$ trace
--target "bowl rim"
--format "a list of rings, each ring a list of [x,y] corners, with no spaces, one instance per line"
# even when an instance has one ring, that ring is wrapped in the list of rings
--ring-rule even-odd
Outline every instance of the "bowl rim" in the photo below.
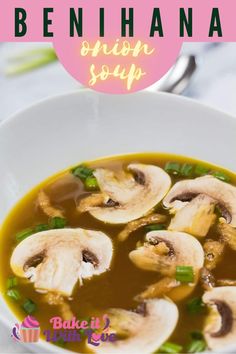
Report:
[[[144,90],[126,95],[122,95],[108,94],[97,92],[88,88],[81,88],[68,91],[68,92],[43,98],[23,108],[17,110],[13,113],[1,121],[0,122],[0,135],[2,129],[13,123],[15,119],[17,119],[25,113],[35,108],[48,103],[52,103],[57,100],[63,98],[67,98],[72,96],[83,95],[87,95],[105,97],[124,97],[147,96],[151,96],[155,97],[157,96],[166,98],[166,99],[171,97],[171,100],[185,104],[192,104],[203,109],[208,110],[217,114],[224,115],[226,119],[231,120],[236,120],[236,116],[232,115],[209,104],[201,102],[196,99],[184,96],[166,92]],[[31,118],[34,119],[34,117]]]

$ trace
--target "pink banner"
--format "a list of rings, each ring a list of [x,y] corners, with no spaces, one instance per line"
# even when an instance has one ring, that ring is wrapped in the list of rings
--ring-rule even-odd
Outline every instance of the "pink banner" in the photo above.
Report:
[[[144,0],[118,0],[114,1],[108,0],[99,1],[95,0],[83,0],[79,1],[67,0],[6,0],[1,0],[0,21],[0,41],[39,41],[52,42],[59,59],[70,74],[85,85],[103,92],[120,93],[134,92],[144,88],[161,78],[175,62],[184,41],[218,42],[236,41],[235,15],[236,11],[236,0],[181,0],[152,0],[148,1]]]
[[[236,9],[236,4],[235,0],[206,0],[202,1],[196,0],[185,0],[179,1],[175,0],[143,1],[145,0],[115,1],[105,0],[101,1],[83,0],[79,1],[67,0],[59,0],[55,1],[51,0],[1,0],[0,25],[0,41],[52,41],[52,38],[45,37],[43,33],[44,22],[43,13],[52,7],[53,11],[48,13],[48,17],[52,22],[50,29],[53,33],[55,38],[60,36],[69,37],[70,8],[78,9],[83,7],[83,34],[85,38],[92,26],[95,37],[98,36],[99,18],[99,8],[105,8],[105,36],[106,30],[110,32],[110,26],[115,26],[116,36],[120,35],[121,7],[134,9],[134,25],[135,35],[142,31],[143,35],[149,36],[153,10],[159,7],[163,26],[164,38],[177,38],[180,36],[179,29],[180,23],[179,16],[180,8],[185,8],[187,13],[188,8],[192,9],[192,37],[187,36],[185,31],[184,41],[236,41],[236,35],[235,17]],[[24,9],[27,14],[26,22],[27,26],[27,32],[25,36],[21,37],[15,37],[15,8]],[[212,11],[214,8],[218,9],[222,31],[222,37],[219,37],[216,32],[213,37],[209,37],[209,33],[212,16]]]

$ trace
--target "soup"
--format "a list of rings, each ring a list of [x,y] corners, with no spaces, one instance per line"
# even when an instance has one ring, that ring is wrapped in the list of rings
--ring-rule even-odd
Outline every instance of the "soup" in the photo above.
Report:
[[[1,291],[8,305],[22,323],[21,337],[34,330],[32,340],[37,340],[40,325],[42,338],[72,351],[85,353],[89,352],[110,353],[198,352],[225,348],[229,344],[235,344],[236,328],[236,265],[235,261],[236,241],[236,178],[234,174],[209,164],[184,157],[153,153],[118,156],[85,163],[61,172],[45,181],[28,193],[11,212],[1,228]],[[107,336],[102,337],[102,329],[93,325],[97,319],[107,321]],[[55,318],[65,324],[58,330],[52,329]],[[68,334],[73,328],[72,320],[83,327],[75,329],[73,336]],[[89,335],[96,343],[96,332],[98,346],[88,342]]]

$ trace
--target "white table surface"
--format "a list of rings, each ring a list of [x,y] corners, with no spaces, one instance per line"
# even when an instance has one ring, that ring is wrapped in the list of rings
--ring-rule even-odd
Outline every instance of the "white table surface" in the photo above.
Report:
[[[43,44],[30,44],[22,43],[18,44],[10,43],[0,43],[0,121],[6,119],[17,111],[26,107],[44,98],[81,88],[81,85],[72,78],[58,62],[33,72],[20,76],[9,78],[4,75],[4,70],[9,57],[15,54],[33,47],[34,48]],[[196,99],[202,102],[229,113],[236,117],[236,101],[235,97],[236,87],[236,43],[226,43],[207,51],[207,46],[200,43],[198,44],[186,44],[183,48],[183,52],[198,54],[198,58],[199,68],[194,76],[191,84],[185,95]],[[0,353],[26,353],[25,349],[18,343],[13,342],[10,331],[0,324]]]

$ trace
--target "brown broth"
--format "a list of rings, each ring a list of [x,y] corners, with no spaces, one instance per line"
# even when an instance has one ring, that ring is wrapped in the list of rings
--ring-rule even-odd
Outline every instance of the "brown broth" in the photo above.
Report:
[[[142,228],[130,235],[126,242],[118,242],[116,236],[125,226],[116,226],[102,223],[88,214],[78,215],[75,208],[79,200],[87,194],[81,181],[70,173],[70,168],[48,179],[28,193],[14,208],[6,219],[1,229],[0,250],[0,264],[1,270],[0,279],[1,291],[8,305],[17,317],[22,320],[26,315],[21,306],[24,298],[31,298],[37,305],[37,311],[33,314],[40,323],[42,333],[46,329],[50,329],[49,318],[59,315],[57,306],[51,306],[43,301],[43,295],[35,291],[33,284],[25,279],[19,279],[18,289],[21,295],[21,301],[13,301],[6,296],[6,288],[7,278],[13,275],[10,266],[9,262],[13,249],[17,245],[15,235],[20,231],[38,224],[48,223],[48,218],[36,205],[37,196],[40,189],[44,189],[55,206],[59,206],[66,212],[65,216],[68,221],[68,226],[73,228],[78,227],[102,231],[109,235],[113,241],[114,251],[111,269],[103,274],[84,281],[84,286],[77,285],[73,293],[73,299],[69,302],[76,317],[81,319],[92,316],[98,313],[106,313],[107,308],[114,307],[129,309],[134,309],[138,305],[134,300],[135,295],[141,292],[149,285],[156,282],[159,278],[158,273],[138,269],[128,258],[128,253],[136,247],[137,241],[144,239],[146,231]],[[174,161],[182,163],[200,164],[214,170],[221,170],[230,176],[232,184],[236,185],[236,175],[221,168],[191,159],[178,156],[152,153],[120,156],[88,162],[88,166],[93,168],[100,167],[106,167],[113,170],[123,169],[130,163],[137,162],[157,165],[163,168],[168,161]],[[190,341],[190,331],[202,330],[204,321],[204,314],[190,315],[186,309],[186,304],[189,299],[204,294],[199,284],[192,294],[187,298],[177,303],[180,313],[180,317],[176,330],[169,340],[184,346]],[[228,278],[235,279],[236,270],[235,253],[227,249],[226,253],[227,257],[219,264],[214,272],[217,278]],[[65,348],[79,352],[89,352],[83,343],[66,343]],[[217,238],[216,230],[213,226],[207,236],[211,238]],[[169,216],[166,210],[159,206],[158,211]],[[176,182],[178,178],[172,177],[172,182]]]

